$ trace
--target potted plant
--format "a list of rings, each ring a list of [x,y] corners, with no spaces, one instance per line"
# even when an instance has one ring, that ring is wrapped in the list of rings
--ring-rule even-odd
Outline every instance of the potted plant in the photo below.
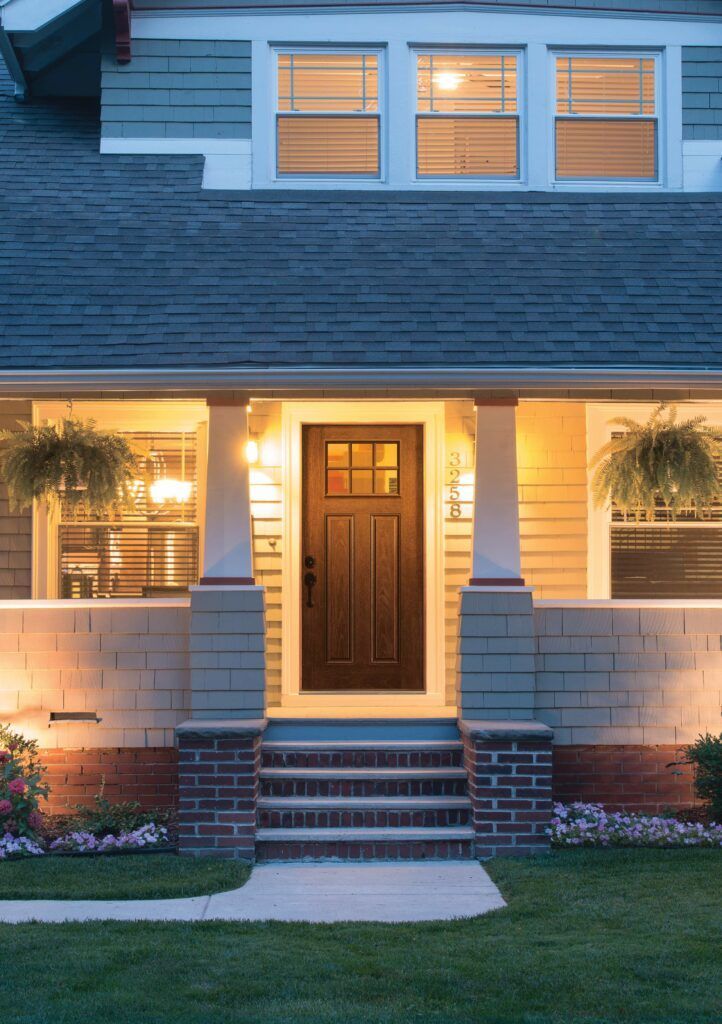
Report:
[[[597,452],[592,461],[592,466],[596,466],[592,483],[594,501],[601,506],[612,503],[623,513],[644,511],[650,519],[660,499],[675,519],[678,510],[692,506],[699,510],[707,508],[719,497],[720,489],[716,461],[722,452],[722,435],[708,425],[703,415],[678,421],[675,407],[661,403],[643,425],[627,417],[614,418],[610,422],[624,431],[614,437]]]
[[[47,499],[52,505],[62,500],[74,509],[81,502],[92,510],[104,510],[117,503],[128,504],[131,499],[131,484],[138,472],[137,459],[128,441],[121,435],[98,430],[93,420],[83,421],[66,418],[56,425],[35,426],[21,422],[19,431],[0,431],[0,441],[5,442],[0,457],[0,466],[11,502],[16,508],[26,508],[35,499]]]

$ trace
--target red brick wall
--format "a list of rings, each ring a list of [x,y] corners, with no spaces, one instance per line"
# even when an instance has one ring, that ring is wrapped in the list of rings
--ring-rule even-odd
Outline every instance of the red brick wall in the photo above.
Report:
[[[145,748],[51,749],[41,751],[41,759],[47,767],[47,780],[51,788],[49,799],[43,809],[48,813],[62,813],[78,804],[90,805],[105,778],[104,794],[111,801],[139,801],[144,809],[176,806],[178,791],[178,764],[177,749],[170,747]]]
[[[678,758],[678,748],[672,745],[643,746],[639,745],[561,745],[553,748],[553,798],[567,803],[577,801],[601,803],[612,809],[638,810],[657,812],[667,807],[687,807],[695,803],[690,769],[686,766],[671,768],[667,766]]]

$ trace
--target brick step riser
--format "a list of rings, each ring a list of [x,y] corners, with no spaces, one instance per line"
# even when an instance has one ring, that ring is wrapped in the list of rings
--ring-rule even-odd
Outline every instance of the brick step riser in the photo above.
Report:
[[[281,809],[260,809],[258,813],[258,823],[260,827],[271,828],[332,828],[442,827],[465,826],[470,823],[470,809],[446,809],[440,808],[410,811],[396,810],[349,810]]]
[[[462,750],[434,751],[415,750],[409,751],[378,750],[324,751],[306,751],[262,750],[262,768],[298,768],[335,769],[366,768],[370,769],[419,768],[446,768],[463,766]]]
[[[261,862],[268,861],[293,861],[330,859],[350,861],[381,860],[429,860],[470,859],[473,855],[472,842],[461,840],[406,842],[387,841],[365,842],[334,841],[322,842],[269,842],[264,840],[256,843],[256,860]]]
[[[402,781],[393,779],[385,780],[339,780],[329,779],[323,780],[292,778],[284,779],[262,779],[260,781],[260,795],[266,797],[421,797],[467,796],[467,785],[465,779],[434,779]]]

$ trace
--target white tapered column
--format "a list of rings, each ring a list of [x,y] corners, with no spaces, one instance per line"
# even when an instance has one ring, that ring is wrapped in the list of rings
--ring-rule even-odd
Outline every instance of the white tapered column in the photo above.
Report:
[[[517,469],[516,430],[516,399],[476,403],[476,431],[473,524],[472,572],[470,582],[472,586],[519,586],[525,584],[521,577]]]
[[[248,439],[248,416],[246,401],[208,398],[208,453],[203,571],[201,585],[253,585],[251,512],[250,503],[250,473],[246,450]]]

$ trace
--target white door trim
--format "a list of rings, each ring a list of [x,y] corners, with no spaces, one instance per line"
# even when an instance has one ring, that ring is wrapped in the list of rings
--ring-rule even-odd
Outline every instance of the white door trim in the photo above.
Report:
[[[283,625],[282,658],[282,705],[268,710],[270,715],[276,714],[396,716],[448,713],[445,702],[443,547],[443,499],[444,403],[440,401],[373,401],[328,401],[284,402],[282,406],[283,488],[283,550],[285,554],[282,577]],[[425,693],[375,693],[355,694],[301,693],[301,607],[302,425],[327,423],[378,424],[391,423],[418,424],[423,427],[425,582]]]

